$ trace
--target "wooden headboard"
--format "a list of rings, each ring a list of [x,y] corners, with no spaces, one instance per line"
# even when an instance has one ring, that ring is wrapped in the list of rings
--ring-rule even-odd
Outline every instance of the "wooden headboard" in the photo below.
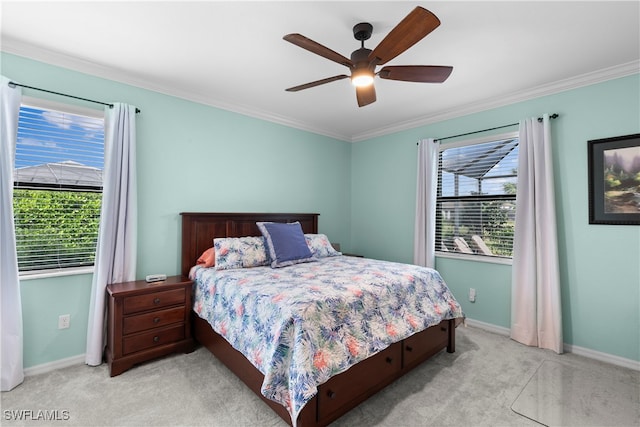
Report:
[[[292,222],[299,221],[305,233],[318,233],[318,213],[299,214],[295,213],[199,213],[181,212],[182,221],[181,275],[187,276],[191,267],[195,265],[198,257],[207,249],[213,246],[213,239],[223,237],[262,236],[255,222]]]

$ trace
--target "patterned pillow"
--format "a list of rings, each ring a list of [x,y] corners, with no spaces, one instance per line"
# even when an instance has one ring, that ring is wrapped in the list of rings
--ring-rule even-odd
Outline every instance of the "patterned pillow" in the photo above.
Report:
[[[289,223],[257,222],[256,224],[264,236],[272,268],[278,268],[300,263],[316,261],[307,244],[300,222]]]
[[[238,238],[214,238],[215,264],[216,270],[246,268],[269,265],[269,261],[263,237],[242,237]]]
[[[323,234],[305,234],[305,239],[308,246],[312,254],[317,258],[329,257],[342,255],[342,253],[335,250],[329,241],[328,237]]]

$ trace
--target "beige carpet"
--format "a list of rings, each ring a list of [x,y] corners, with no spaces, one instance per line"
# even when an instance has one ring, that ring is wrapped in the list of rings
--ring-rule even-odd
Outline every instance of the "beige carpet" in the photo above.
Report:
[[[138,366],[117,377],[110,378],[105,364],[96,368],[80,365],[26,378],[25,382],[12,391],[1,394],[2,426],[285,426],[283,422],[242,383],[203,348],[187,355],[180,354]],[[611,421],[608,425],[638,425],[640,420],[631,418],[624,421],[614,416],[625,411],[633,417],[640,398],[640,372],[606,364],[571,354],[557,355],[553,352],[525,347],[505,337],[474,328],[460,326],[458,330],[456,354],[441,352],[429,361],[394,383],[335,422],[335,426],[538,426],[536,422],[511,410],[512,404],[525,396],[534,376],[551,361],[556,366],[576,368],[576,375],[587,373],[629,385],[630,400],[621,401],[614,395],[588,396],[587,404],[599,412],[593,416]],[[566,418],[570,426],[575,419],[582,422],[585,418]],[[577,410],[568,405],[569,412]],[[18,415],[28,419],[17,420]]]

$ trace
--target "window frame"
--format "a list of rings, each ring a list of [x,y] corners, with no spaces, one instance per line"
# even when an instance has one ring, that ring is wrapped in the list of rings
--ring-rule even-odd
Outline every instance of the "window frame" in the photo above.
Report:
[[[456,141],[443,144],[439,145],[438,155],[439,160],[442,152],[449,149],[464,147],[486,143],[507,139],[519,138],[519,131],[506,132],[468,139],[463,139]],[[452,251],[441,251],[436,244],[435,255],[438,258],[459,259],[471,261],[507,265],[512,265],[513,257],[494,256],[477,254],[470,254]],[[491,200],[505,199],[508,197],[497,195],[494,197],[483,196],[468,196],[471,198]],[[436,206],[442,198],[436,194]],[[440,164],[438,166],[438,177],[441,175]],[[452,200],[452,197],[444,197],[444,199]],[[509,196],[509,199],[513,198],[515,204],[515,194],[513,197]],[[437,229],[437,218],[436,220],[436,231]]]
[[[22,96],[20,106],[33,107],[33,108],[55,110],[71,114],[85,116],[105,120],[105,110],[101,109],[91,108],[70,103],[63,103],[54,101],[49,99],[26,96]],[[56,277],[93,274],[95,265],[89,266],[79,266],[20,271],[18,273],[19,281]],[[102,186],[98,191],[95,187],[90,191],[102,193]],[[47,186],[43,184],[42,189],[46,190]],[[15,189],[15,180],[12,188]]]

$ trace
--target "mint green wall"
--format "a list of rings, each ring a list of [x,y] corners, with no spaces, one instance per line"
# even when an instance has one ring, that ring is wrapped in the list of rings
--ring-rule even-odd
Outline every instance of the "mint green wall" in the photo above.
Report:
[[[640,75],[634,75],[520,103],[356,143],[352,150],[352,250],[370,257],[408,262],[412,260],[417,140],[428,137],[443,137],[517,122],[522,118],[557,112],[561,117],[552,122],[552,130],[562,296],[564,341],[569,344],[638,361],[640,357],[640,226],[588,225],[587,140],[640,133]],[[468,317],[507,328],[510,323],[510,266],[452,259],[438,258],[435,265],[460,301]],[[474,304],[467,301],[469,287],[477,288],[477,300]]]
[[[177,274],[179,270],[180,230],[180,211],[319,212],[319,229],[348,251],[350,244],[350,143],[310,133],[61,68],[4,53],[1,57],[1,74],[21,83],[106,102],[119,101],[135,105],[143,111],[137,116],[138,246],[137,278],[153,273]],[[91,282],[91,275],[21,281],[25,343],[24,366],[29,367],[84,353]],[[57,315],[72,313],[72,326],[67,330],[57,330]],[[69,99],[24,89],[23,95],[48,98],[60,102],[74,102]],[[77,103],[94,108],[92,104]]]
[[[89,310],[88,302],[90,297],[92,274],[77,275],[42,279],[25,280],[21,284],[21,291],[24,335],[23,342],[23,363],[25,367],[29,367],[78,355],[84,354],[86,346],[87,322]],[[70,328],[58,330],[58,316],[63,314],[70,314]]]

